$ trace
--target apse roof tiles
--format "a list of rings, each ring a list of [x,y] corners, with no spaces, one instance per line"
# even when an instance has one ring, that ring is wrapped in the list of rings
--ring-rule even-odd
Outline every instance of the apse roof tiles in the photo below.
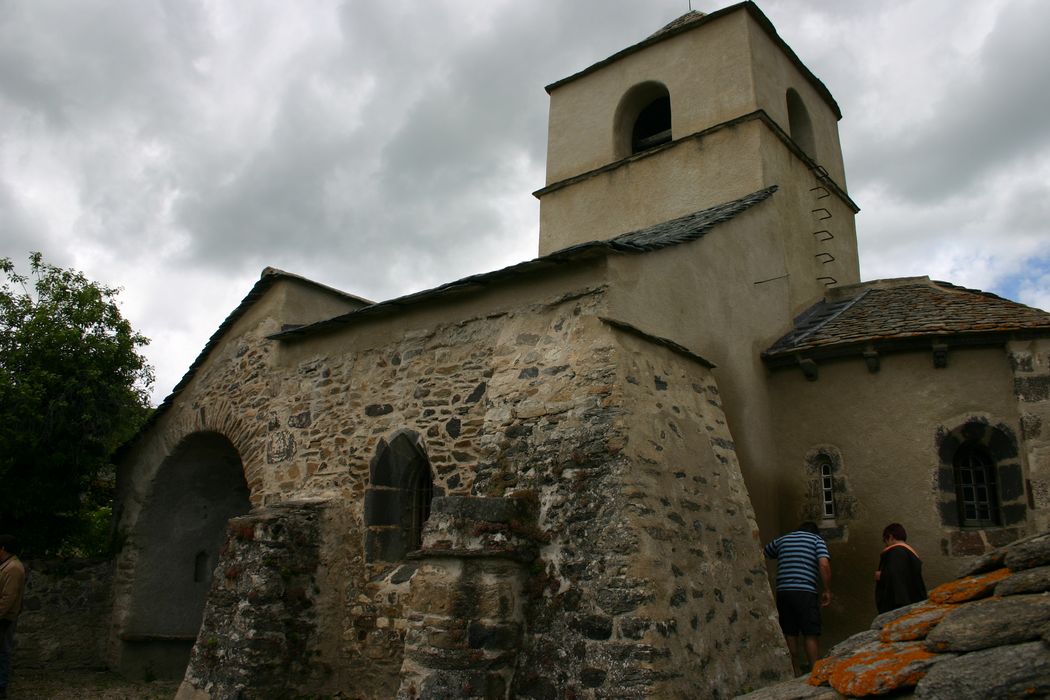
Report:
[[[817,354],[832,348],[954,336],[988,337],[1027,331],[1050,332],[1050,313],[987,293],[921,277],[863,283],[835,290],[797,319],[793,329],[773,344],[763,355],[768,360],[801,354]]]

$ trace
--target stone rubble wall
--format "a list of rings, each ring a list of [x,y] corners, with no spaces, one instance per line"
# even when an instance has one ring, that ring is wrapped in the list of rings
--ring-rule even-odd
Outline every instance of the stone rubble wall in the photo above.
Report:
[[[364,503],[371,463],[381,442],[404,430],[419,436],[433,472],[435,495],[501,498],[530,493],[538,510],[535,536],[545,542],[521,581],[522,635],[513,673],[498,673],[513,697],[716,696],[782,674],[789,666],[773,621],[772,601],[758,554],[754,519],[710,372],[703,363],[602,322],[602,288],[590,288],[415,331],[409,317],[400,330],[380,327],[279,346],[265,336],[277,329],[266,319],[233,333],[213,354],[130,461],[126,492],[145,501],[157,463],[187,435],[207,429],[227,436],[241,455],[255,511],[234,523],[234,532],[252,531],[254,540],[232,536],[215,579],[184,687],[187,697],[222,697],[243,685],[243,697],[263,697],[277,687],[277,667],[295,651],[311,668],[281,667],[300,692],[325,693],[336,687],[360,697],[395,697],[403,668],[416,673],[404,652],[424,613],[413,577],[484,581],[495,590],[517,591],[520,567],[450,560],[442,568],[426,558],[384,562],[365,551]],[[134,578],[136,543],[150,534],[137,531],[133,502],[123,522],[130,543],[119,565],[124,586]],[[301,505],[302,499],[319,499],[341,512],[339,525],[325,525]],[[305,582],[290,589],[276,573],[287,565]],[[284,540],[292,532],[306,533],[301,556]]]
[[[537,551],[536,507],[530,493],[514,498],[452,497],[435,499],[420,552],[412,556],[421,562],[413,576],[406,606],[408,630],[398,698],[406,700],[450,698],[506,698],[511,687],[525,622],[526,581]]]
[[[567,689],[581,697],[722,697],[787,676],[791,668],[774,618],[772,598],[759,552],[758,532],[711,373],[700,362],[617,330],[608,368],[610,424],[589,441],[577,445],[570,462],[559,464],[559,483],[541,492],[542,526],[553,534],[533,583],[539,597],[533,604],[529,631],[515,689],[522,697],[555,698]],[[550,658],[564,659],[568,663],[548,664]]]
[[[318,638],[317,596],[321,593],[317,578],[321,557],[322,530],[326,522],[323,502],[287,502],[231,519],[227,539],[214,576],[202,624],[178,698],[209,697],[215,700],[288,697],[324,687],[333,670],[318,659],[323,642]]]
[[[1050,339],[1038,339],[1026,341],[1013,341],[1007,346],[1014,375],[1014,393],[1017,399],[1021,423],[1022,448],[1026,456],[1029,478],[1026,491],[1030,494],[1029,508],[1036,530],[1050,529]]]
[[[28,576],[26,590],[17,629],[17,648],[14,660],[15,668],[47,668],[53,670],[105,668],[105,641],[111,607],[111,586],[113,575],[113,562],[109,560],[34,560],[25,562]]]

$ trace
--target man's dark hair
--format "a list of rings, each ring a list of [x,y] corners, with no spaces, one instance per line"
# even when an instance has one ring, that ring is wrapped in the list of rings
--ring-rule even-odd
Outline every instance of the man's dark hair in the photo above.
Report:
[[[17,554],[17,540],[14,535],[6,534],[0,534],[0,548],[1,548],[12,554]]]
[[[810,521],[806,521],[799,524],[798,530],[808,532],[815,535],[819,535],[819,529],[815,522]]]
[[[887,525],[883,531],[882,537],[884,541],[890,536],[899,541],[906,541],[907,535],[905,528],[899,523],[892,523]]]

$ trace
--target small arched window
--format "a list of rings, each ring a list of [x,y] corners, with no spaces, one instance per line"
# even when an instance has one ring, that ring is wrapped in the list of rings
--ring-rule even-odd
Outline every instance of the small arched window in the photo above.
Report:
[[[973,442],[966,442],[957,449],[953,461],[960,525],[964,527],[977,527],[994,526],[1000,524],[996,468],[995,462],[983,445]]]
[[[196,584],[208,580],[210,573],[208,562],[208,553],[202,550],[195,554],[193,580]]]
[[[830,457],[826,455],[820,455],[817,459],[817,465],[820,470],[820,476],[822,507],[822,514],[824,519],[835,519],[835,495],[834,490],[833,467],[832,462]]]
[[[812,123],[807,109],[799,93],[790,87],[786,94],[790,136],[797,146],[812,158],[816,159],[816,151]]]
[[[651,81],[637,84],[625,93],[617,108],[614,123],[615,154],[617,158],[622,158],[651,149],[672,140],[671,100],[666,86],[658,82]]]

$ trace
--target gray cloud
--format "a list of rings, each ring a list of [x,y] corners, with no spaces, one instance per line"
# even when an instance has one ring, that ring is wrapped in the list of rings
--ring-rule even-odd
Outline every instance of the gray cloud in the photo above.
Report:
[[[134,324],[156,340],[150,351],[161,372],[157,395],[163,396],[266,265],[277,266],[369,298],[383,299],[534,256],[539,208],[529,192],[543,185],[547,120],[545,86],[644,38],[686,9],[681,1],[590,0],[389,2],[238,3],[179,0],[17,0],[0,5],[0,254],[22,259],[29,248],[125,289],[125,307]],[[761,4],[787,42],[837,96],[846,116],[841,125],[851,192],[865,209],[858,221],[865,275],[929,274],[971,285],[1010,289],[1032,300],[1049,297],[1046,266],[1030,262],[1046,247],[1050,174],[1050,128],[1047,121],[1050,62],[1043,38],[1050,7],[1032,0],[836,3],[814,0],[768,0]]]

